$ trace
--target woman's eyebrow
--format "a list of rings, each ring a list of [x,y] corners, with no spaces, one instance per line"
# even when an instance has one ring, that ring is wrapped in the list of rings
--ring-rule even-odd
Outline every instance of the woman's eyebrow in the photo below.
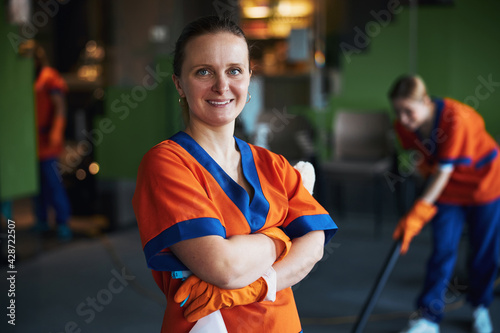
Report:
[[[191,67],[191,69],[192,69],[200,67],[208,67],[212,68],[215,66],[208,64],[196,64]],[[228,63],[230,64],[226,64],[225,67],[242,67],[245,65],[242,63]]]
[[[193,69],[203,67],[212,67],[211,65],[207,64],[197,64],[195,65],[194,65],[190,68]]]

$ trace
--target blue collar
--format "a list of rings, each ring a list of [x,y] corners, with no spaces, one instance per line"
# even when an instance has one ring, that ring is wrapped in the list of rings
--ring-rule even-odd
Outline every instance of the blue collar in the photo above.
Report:
[[[205,168],[215,179],[219,185],[227,195],[239,209],[245,217],[250,227],[251,232],[255,232],[264,226],[269,211],[270,205],[263,193],[252,152],[250,146],[245,142],[235,137],[235,141],[241,153],[243,174],[253,189],[254,195],[251,200],[246,190],[234,181],[212,158],[191,136],[184,132],[179,132],[169,139],[178,144],[197,160],[199,164]],[[219,208],[223,211],[223,206]]]
[[[432,101],[436,104],[436,108],[434,116],[434,123],[432,128],[431,131],[430,139],[437,145],[437,140],[436,136],[438,133],[437,129],[439,125],[439,123],[441,119],[442,112],[444,108],[444,103],[443,99],[437,98],[432,98]],[[414,133],[421,143],[424,139],[420,131],[420,130],[417,129]],[[437,148],[434,153],[434,154],[431,155],[435,155]]]

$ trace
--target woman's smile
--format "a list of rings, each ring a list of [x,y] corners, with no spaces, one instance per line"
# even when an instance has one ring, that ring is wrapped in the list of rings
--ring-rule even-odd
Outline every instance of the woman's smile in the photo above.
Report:
[[[215,107],[224,107],[228,105],[234,101],[234,99],[226,99],[224,100],[207,100],[207,102],[211,105]]]

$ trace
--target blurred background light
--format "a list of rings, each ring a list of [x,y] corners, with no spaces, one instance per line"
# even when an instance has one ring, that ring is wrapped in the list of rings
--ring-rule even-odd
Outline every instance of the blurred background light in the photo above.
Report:
[[[96,162],[92,162],[89,166],[89,173],[93,175],[96,175],[99,171],[100,167],[98,163]]]

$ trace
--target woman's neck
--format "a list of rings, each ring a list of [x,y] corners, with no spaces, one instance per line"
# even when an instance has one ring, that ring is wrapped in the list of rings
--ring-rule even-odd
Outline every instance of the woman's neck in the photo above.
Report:
[[[195,123],[191,123],[186,127],[185,132],[193,138],[212,158],[218,162],[230,159],[237,150],[234,138],[234,124],[229,124],[222,127],[212,128],[205,126],[200,126]]]
[[[234,138],[234,121],[230,124],[215,128],[211,128],[204,125],[198,125],[194,122],[191,122],[184,131],[196,141],[227,174],[232,179],[247,191],[250,198],[253,198],[254,190],[245,177],[243,171],[241,155]]]

